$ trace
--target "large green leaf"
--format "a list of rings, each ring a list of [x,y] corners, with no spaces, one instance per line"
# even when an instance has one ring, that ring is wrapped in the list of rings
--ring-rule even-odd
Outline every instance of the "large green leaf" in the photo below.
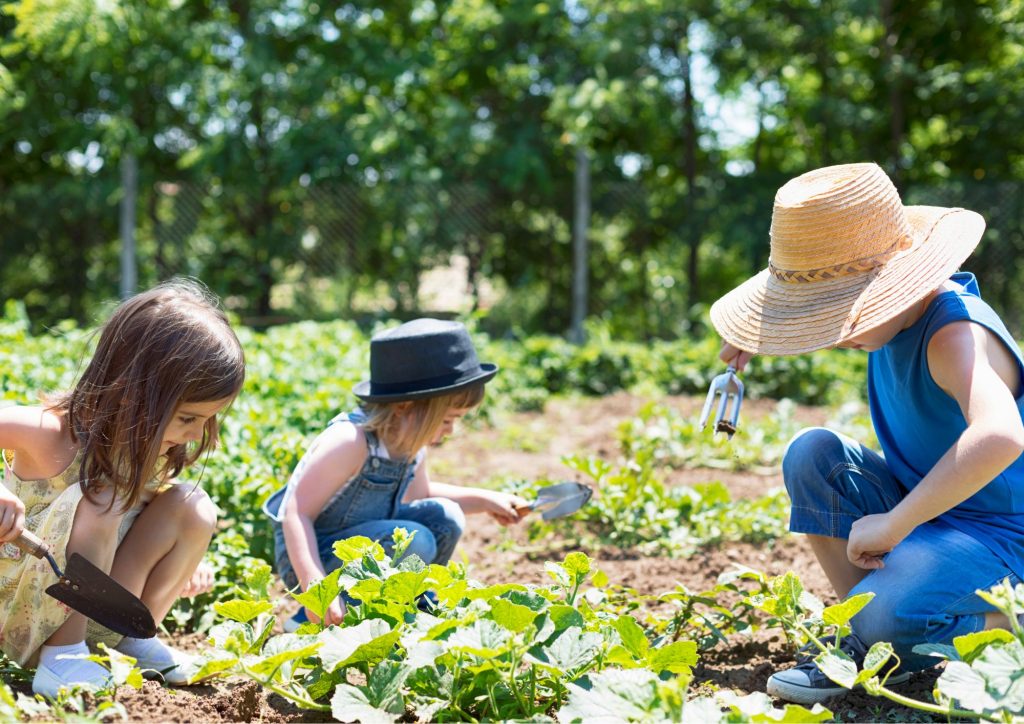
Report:
[[[563,631],[549,646],[535,647],[527,658],[555,671],[568,675],[589,664],[597,657],[601,650],[603,638],[599,633],[586,632],[574,627]]]
[[[771,698],[762,692],[755,692],[742,696],[730,691],[722,691],[717,696],[718,701],[740,714],[751,722],[776,722],[811,723],[831,720],[833,716],[831,711],[816,703],[810,710],[798,705],[787,704],[782,708],[776,708]],[[683,713],[691,714],[688,704]]]
[[[677,674],[689,673],[698,661],[697,646],[696,642],[690,641],[676,641],[649,651],[648,665],[656,673],[667,671]]]
[[[302,593],[292,595],[298,602],[318,616],[322,618],[329,607],[337,598],[342,590],[338,582],[341,574],[341,569],[336,569]]]
[[[392,712],[373,705],[362,687],[358,687],[347,684],[342,684],[337,687],[331,699],[331,714],[336,721],[343,722],[359,722],[363,724],[392,724],[401,712]]]
[[[1016,638],[1012,633],[1003,629],[991,629],[954,637],[953,644],[959,657],[964,661],[969,664],[976,658],[990,645],[998,643],[1010,643]]]
[[[1015,713],[1024,712],[1024,645],[1015,637],[1007,643],[988,645],[972,662],[971,667],[986,680],[986,688],[996,700],[999,707]]]
[[[290,667],[285,666],[293,661],[315,655],[324,643],[315,636],[303,636],[286,633],[271,638],[264,647],[259,660],[246,665],[259,676],[266,678],[274,674],[276,678],[290,679]]]
[[[574,626],[582,628],[587,624],[577,608],[564,604],[553,604],[547,609],[547,613],[554,626],[556,631],[564,630],[570,627]]]
[[[614,722],[645,721],[662,718],[657,716],[657,695],[658,679],[652,672],[644,670],[608,670],[588,676],[590,688],[577,684],[568,684],[567,689],[569,694],[566,704],[557,713],[558,721],[567,724],[571,722],[610,724]]]
[[[999,705],[999,701],[986,691],[986,679],[967,664],[961,661],[950,661],[946,665],[942,674],[936,682],[936,689],[954,702],[960,708],[979,713],[996,709]]]
[[[333,545],[333,549],[335,556],[346,563],[351,563],[367,556],[378,561],[383,560],[386,554],[382,546],[377,542],[363,536],[357,536],[346,539],[335,541]]]
[[[391,575],[385,581],[380,594],[388,600],[404,604],[410,604],[427,589],[426,582],[428,575],[428,571],[424,568],[418,571],[405,571]]]
[[[821,615],[825,623],[840,626],[844,626],[865,606],[872,600],[875,594],[869,592],[852,596],[837,604],[824,608]]]
[[[621,637],[624,646],[633,656],[641,661],[646,661],[649,647],[649,643],[643,630],[633,617],[628,615],[622,615],[613,622],[614,627]]]
[[[333,672],[337,669],[365,662],[372,664],[383,660],[392,652],[401,635],[401,629],[392,629],[386,622],[379,619],[370,619],[349,627],[330,627],[318,635],[323,645],[318,654],[327,671]]]
[[[246,623],[263,613],[273,610],[273,604],[269,601],[255,601],[235,599],[227,601],[214,603],[215,612],[225,618],[242,623]]]
[[[456,650],[486,659],[490,659],[500,656],[508,651],[512,635],[509,630],[488,619],[481,619],[473,622],[470,626],[456,629],[447,641],[450,650]]]
[[[220,675],[233,669],[239,662],[239,658],[224,651],[214,649],[205,651],[195,657],[187,664],[182,672],[191,683]]]
[[[491,601],[491,615],[494,621],[514,633],[518,633],[530,627],[538,616],[537,612],[528,607],[514,603],[504,598],[498,598]]]
[[[815,660],[820,669],[833,681],[847,688],[852,688],[857,682],[858,671],[855,662],[844,651],[837,649],[830,649],[819,654]]]

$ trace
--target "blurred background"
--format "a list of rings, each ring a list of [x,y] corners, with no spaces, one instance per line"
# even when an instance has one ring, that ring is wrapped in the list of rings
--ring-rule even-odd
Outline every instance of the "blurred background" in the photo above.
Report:
[[[787,179],[820,165],[875,160],[890,174],[908,203],[963,206],[984,214],[989,230],[967,268],[979,274],[983,293],[1020,337],[1024,323],[1024,2],[861,0],[649,0],[540,2],[472,0],[354,3],[242,0],[24,0],[0,5],[0,300],[22,300],[35,330],[63,319],[94,323],[104,302],[178,273],[200,277],[244,323],[259,327],[300,319],[373,321],[425,314],[474,316],[493,335],[550,333],[579,338],[590,328],[626,340],[670,339],[703,333],[709,303],[766,264],[773,193]]]

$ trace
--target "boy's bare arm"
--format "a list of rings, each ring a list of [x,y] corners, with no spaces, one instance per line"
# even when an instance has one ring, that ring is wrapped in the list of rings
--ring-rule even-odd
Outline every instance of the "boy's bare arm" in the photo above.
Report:
[[[1024,428],[1014,395],[1019,383],[1014,377],[1018,366],[1009,351],[983,327],[967,322],[959,322],[947,326],[935,334],[928,348],[929,369],[936,383],[957,401],[968,425],[956,442],[917,486],[890,512],[857,520],[851,533],[848,554],[851,561],[864,567],[880,567],[878,558],[893,547],[919,525],[938,516],[967,499],[994,479],[1024,452]]]

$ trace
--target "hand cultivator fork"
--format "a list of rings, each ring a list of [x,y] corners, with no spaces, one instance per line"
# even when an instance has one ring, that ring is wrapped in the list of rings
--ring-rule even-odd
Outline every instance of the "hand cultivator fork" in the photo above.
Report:
[[[699,422],[699,426],[703,429],[706,425],[716,398],[720,396],[714,421],[715,427],[715,432],[725,432],[730,439],[735,433],[744,392],[744,385],[737,375],[734,367],[730,364],[724,373],[717,376],[712,380]],[[729,403],[731,398],[733,402],[730,410]]]

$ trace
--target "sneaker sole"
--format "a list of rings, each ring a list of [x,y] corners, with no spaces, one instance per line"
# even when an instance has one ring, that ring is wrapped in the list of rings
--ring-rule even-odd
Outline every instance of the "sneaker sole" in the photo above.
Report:
[[[837,685],[827,688],[804,686],[784,681],[774,680],[770,677],[765,688],[768,694],[777,698],[793,703],[804,705],[812,705],[816,703],[823,703],[829,699],[849,693],[853,690]],[[912,673],[902,672],[888,676],[886,686],[902,684],[910,679]],[[855,689],[863,688],[858,685]]]

